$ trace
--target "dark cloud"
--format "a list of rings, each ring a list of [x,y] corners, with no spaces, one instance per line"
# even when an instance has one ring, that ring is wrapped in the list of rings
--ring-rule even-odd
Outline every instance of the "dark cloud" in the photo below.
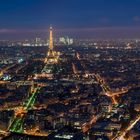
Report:
[[[54,29],[54,36],[56,37],[65,36],[63,35],[68,35],[72,37],[81,38],[92,38],[105,39],[109,39],[126,38],[139,38],[140,34],[140,27],[106,27],[90,28],[86,27],[88,28],[63,28],[65,29],[60,28]],[[12,38],[13,39],[21,39],[30,38],[34,38],[37,36],[45,38],[49,37],[48,36],[48,29],[45,28],[45,29],[10,29],[0,29],[0,38],[2,39],[6,39],[5,36],[8,39]]]

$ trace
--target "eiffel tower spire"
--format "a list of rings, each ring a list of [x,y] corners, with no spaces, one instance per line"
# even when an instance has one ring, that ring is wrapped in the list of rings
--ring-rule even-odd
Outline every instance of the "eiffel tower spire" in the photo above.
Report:
[[[50,26],[50,30],[49,43],[49,51],[51,51],[52,53],[53,49],[53,30],[52,26]]]

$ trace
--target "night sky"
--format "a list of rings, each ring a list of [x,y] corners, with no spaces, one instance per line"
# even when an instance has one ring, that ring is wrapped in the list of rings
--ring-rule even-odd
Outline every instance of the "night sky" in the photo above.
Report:
[[[82,38],[140,38],[140,0],[0,0],[0,40],[5,39],[20,39],[33,38],[37,36],[45,37],[47,35],[47,31],[50,24],[54,27],[55,35],[57,36],[68,35],[73,37]]]

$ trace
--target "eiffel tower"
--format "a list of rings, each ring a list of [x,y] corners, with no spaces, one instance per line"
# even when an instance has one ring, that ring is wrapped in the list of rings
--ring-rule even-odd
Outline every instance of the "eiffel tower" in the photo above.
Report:
[[[54,52],[53,38],[53,30],[52,26],[50,26],[49,35],[49,48],[47,53],[47,57],[45,59],[45,63],[57,63],[58,61],[58,60],[60,53],[55,51]]]

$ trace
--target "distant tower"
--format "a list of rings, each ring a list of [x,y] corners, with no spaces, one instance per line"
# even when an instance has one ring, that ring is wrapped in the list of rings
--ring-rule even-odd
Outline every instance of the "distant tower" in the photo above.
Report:
[[[50,30],[49,43],[49,51],[52,52],[53,50],[53,30],[51,25]]]
[[[49,33],[49,46],[47,55],[45,59],[45,63],[51,63],[51,64],[59,62],[58,61],[58,60],[60,53],[55,51],[54,50],[53,37],[53,30],[52,26],[50,26]]]

